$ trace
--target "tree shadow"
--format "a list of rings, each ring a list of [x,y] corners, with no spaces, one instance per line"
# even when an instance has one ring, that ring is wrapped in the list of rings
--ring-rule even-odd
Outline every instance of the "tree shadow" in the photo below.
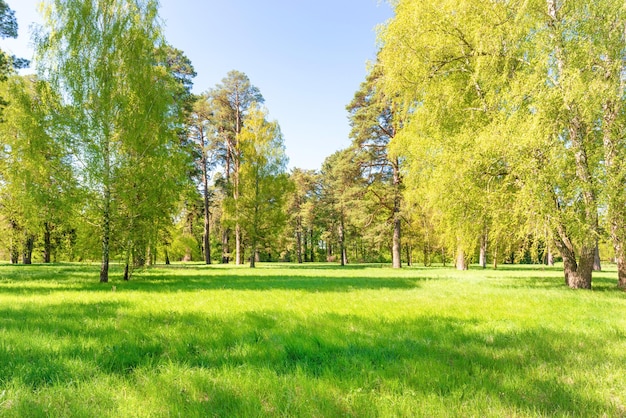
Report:
[[[435,397],[458,409],[479,399],[503,405],[513,415],[558,416],[618,415],[619,411],[606,400],[588,395],[588,381],[580,375],[581,369],[593,376],[594,370],[606,370],[608,364],[623,374],[626,357],[608,357],[603,341],[590,341],[588,335],[545,328],[525,329],[519,328],[485,332],[478,320],[453,318],[440,315],[419,318],[377,319],[331,313],[304,317],[280,311],[258,311],[222,316],[172,312],[144,313],[125,309],[130,306],[119,302],[61,304],[57,306],[24,306],[17,310],[6,308],[0,310],[0,326],[5,337],[0,344],[0,378],[3,385],[16,381],[31,388],[34,394],[41,388],[53,386],[67,387],[111,375],[131,379],[137,369],[158,379],[165,405],[172,415],[179,413],[176,402],[168,403],[168,397],[185,397],[190,410],[200,414],[209,407],[215,417],[236,415],[261,404],[260,394],[264,391],[253,378],[260,372],[271,371],[275,385],[271,390],[293,391],[279,384],[301,378],[327,384],[318,395],[326,400],[325,409],[308,411],[307,415],[346,415],[345,407],[336,396],[357,390],[364,395],[352,405],[349,415],[362,415],[372,398],[413,393],[417,399]],[[163,379],[162,369],[173,366],[193,370],[245,370],[252,381],[241,387],[233,388],[214,374],[185,382],[187,386],[202,385],[202,390],[180,391],[180,379]],[[186,393],[206,393],[206,399],[194,398]],[[577,349],[582,344],[588,346],[582,359]]]
[[[116,266],[111,269],[112,280],[104,285],[97,281],[97,266],[64,266],[50,265],[32,269],[24,268],[4,269],[4,280],[0,279],[0,293],[21,294],[47,294],[58,291],[74,291],[109,292],[113,289],[120,291],[137,291],[163,293],[174,291],[229,290],[298,290],[312,292],[345,292],[370,289],[412,289],[418,287],[419,281],[430,280],[430,277],[405,275],[406,276],[348,274],[318,275],[308,269],[292,269],[298,274],[288,274],[283,266],[254,270],[246,268],[199,266],[178,266],[163,268],[138,270],[129,281],[120,281],[122,270],[120,266]],[[363,271],[365,267],[351,269],[351,271]],[[338,271],[336,267],[323,270]]]

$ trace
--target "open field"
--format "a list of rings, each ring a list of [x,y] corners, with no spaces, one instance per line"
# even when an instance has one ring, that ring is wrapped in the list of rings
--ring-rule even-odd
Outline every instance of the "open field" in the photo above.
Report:
[[[363,417],[412,416],[520,416],[626,416],[626,294],[615,288],[616,274],[611,271],[594,275],[594,291],[572,291],[563,285],[561,270],[508,265],[498,270],[459,272],[445,268],[406,268],[399,272],[377,266],[350,266],[265,264],[256,269],[217,266],[183,265],[156,268],[137,273],[129,283],[122,282],[119,266],[112,270],[113,283],[99,285],[97,265],[0,266],[0,416],[192,417],[197,416],[354,416]]]

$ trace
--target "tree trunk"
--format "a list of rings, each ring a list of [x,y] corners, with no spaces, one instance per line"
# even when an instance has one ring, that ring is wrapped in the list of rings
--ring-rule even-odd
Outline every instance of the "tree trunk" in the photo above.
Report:
[[[594,256],[593,271],[600,271],[602,270],[601,266],[601,262],[599,250],[599,245],[596,241],[595,251],[594,252]]]
[[[18,237],[22,234],[19,234],[19,230],[18,223],[14,220],[10,220],[10,242],[9,247],[11,263],[14,264],[19,264],[20,243],[20,239]]]
[[[313,228],[311,228],[309,232],[310,232],[310,256],[309,258],[310,262],[315,262],[315,249],[314,240],[313,242],[314,235]]]
[[[469,269],[468,268],[465,258],[465,253],[463,249],[459,247],[457,250],[456,263],[456,269],[461,271]]]
[[[547,265],[551,267],[554,267],[555,263],[554,260],[554,255],[552,251],[552,247],[550,246],[548,246],[547,252],[548,250],[547,257]]]
[[[302,249],[304,261],[305,263],[309,261],[309,246],[308,242],[309,240],[308,235],[309,235],[308,231],[304,231],[304,233],[302,237],[302,241],[303,251]]]
[[[480,248],[479,263],[482,268],[485,269],[487,265],[487,251],[488,237],[486,231],[481,237],[480,244]]]
[[[257,260],[258,255],[258,251],[256,248],[256,243],[257,242],[253,241],[251,246],[250,261],[250,268],[255,268]]]
[[[209,201],[209,197],[206,189],[207,185],[206,174],[205,176],[204,210],[204,221],[203,242],[203,246],[204,260],[207,265],[211,264],[211,259],[210,236],[210,222]]]
[[[406,254],[407,266],[409,266],[409,268],[412,264],[412,258],[411,253],[412,255],[411,246],[408,244],[405,245]]]
[[[104,176],[102,181],[104,189],[103,198],[102,225],[102,260],[100,274],[100,283],[106,283],[109,279],[110,231],[111,211],[111,154],[109,133],[105,131],[103,155],[104,163],[103,172]]]
[[[296,233],[296,243],[297,259],[299,264],[303,264],[302,249],[302,233],[299,229]]]
[[[31,235],[27,235],[25,240],[25,244],[23,254],[23,264],[28,265],[32,264],[32,256],[34,245],[34,237]]]
[[[590,136],[594,135],[592,127],[587,126],[576,105],[572,105],[568,96],[569,92],[567,86],[559,85],[563,95],[563,108],[568,114],[567,128],[568,138],[571,144],[569,152],[573,152],[577,182],[581,190],[582,200],[582,225],[588,229],[586,236],[577,246],[580,250],[580,256],[577,263],[575,249],[564,224],[557,224],[558,235],[555,239],[555,244],[563,257],[565,281],[570,288],[579,289],[591,289],[595,249],[598,233],[598,208],[595,193],[593,176],[588,163],[587,149]],[[557,0],[547,0],[549,22],[548,25],[553,43],[556,70],[555,79],[559,80],[565,76],[565,67],[566,61],[564,55],[566,50],[563,46],[563,34],[560,30],[559,4]],[[555,198],[556,210],[558,213],[562,210],[557,199]]]
[[[235,237],[236,255],[235,264],[238,265],[242,264],[242,258],[241,260],[242,253],[241,228],[238,222],[235,226]]]
[[[170,265],[171,263],[170,264],[169,254],[167,248],[165,248],[164,251],[165,263],[166,265]]]
[[[401,220],[398,212],[394,212],[394,220],[393,222],[394,226],[393,231],[392,254],[392,268],[402,268],[401,257]]]
[[[603,142],[607,180],[608,212],[607,216],[609,225],[610,234],[617,264],[618,282],[618,287],[626,290],[626,195],[624,190],[626,186],[626,179],[622,169],[620,169],[620,160],[618,151],[620,147],[619,142],[614,133],[614,124],[618,115],[618,106],[614,100],[607,100],[603,107],[604,114],[603,119],[604,124],[603,131]]]
[[[558,233],[555,239],[555,244],[562,256],[564,265],[564,272],[565,284],[574,289],[591,289],[592,281],[592,275],[595,251],[595,244],[582,245],[579,260],[577,259],[574,247],[563,225],[559,225],[557,231]]]
[[[52,230],[51,226],[49,222],[44,222],[44,251],[43,253],[44,263],[48,264],[51,262],[52,244],[51,233],[52,235]]]
[[[343,266],[347,264],[347,255],[345,245],[345,228],[343,216],[342,215],[339,227],[339,233],[340,255],[340,265]]]

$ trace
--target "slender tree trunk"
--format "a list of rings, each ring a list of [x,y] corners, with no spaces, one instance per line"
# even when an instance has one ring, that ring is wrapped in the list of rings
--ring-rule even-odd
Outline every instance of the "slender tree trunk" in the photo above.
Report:
[[[554,267],[555,264],[554,259],[554,255],[552,249],[552,247],[549,243],[547,249],[547,254],[546,261],[547,265],[551,267]]]
[[[412,251],[411,252],[411,247],[408,243],[404,245],[406,246],[405,247],[406,254],[407,266],[409,266],[409,268],[412,264],[412,259],[411,255]]]
[[[310,233],[310,256],[309,258],[310,262],[315,262],[315,247],[313,237],[314,239],[314,232],[312,227],[309,231]]]
[[[242,264],[242,249],[241,232],[241,228],[238,222],[235,226],[235,239],[236,255],[235,264],[238,265]]]
[[[456,269],[459,270],[463,271],[468,269],[467,264],[465,258],[465,254],[464,250],[460,247],[457,249],[456,264]]]
[[[298,227],[298,229],[296,233],[296,243],[297,259],[299,264],[303,264],[302,249],[302,233],[300,229],[300,227]],[[306,243],[305,246],[306,248]]]
[[[168,250],[166,247],[164,250],[165,263],[166,265],[170,265],[171,264],[170,262]]]
[[[51,261],[52,245],[52,241],[51,237],[52,233],[52,229],[49,222],[44,222],[44,251],[43,253],[44,263],[49,264]]]
[[[253,241],[251,244],[250,262],[250,266],[251,268],[255,268],[258,255],[258,251],[256,248],[256,241],[253,237]]]
[[[346,234],[344,222],[343,217],[343,213],[341,216],[341,220],[339,224],[339,256],[341,259],[341,265],[344,266],[349,263],[347,262],[346,245]]]
[[[20,239],[17,238],[22,234],[19,234],[19,230],[18,223],[14,220],[10,220],[10,242],[9,247],[11,263],[14,264],[19,264],[19,257],[20,249],[19,251],[20,243]]]
[[[108,282],[109,277],[109,255],[110,247],[109,249],[110,237],[110,208],[111,194],[108,182],[105,184],[104,199],[104,206],[102,216],[103,227],[102,230],[102,260],[100,274],[100,282],[104,283]]]
[[[487,232],[485,232],[481,237],[480,244],[480,248],[479,263],[482,268],[485,269],[487,265],[487,249],[488,239]]]
[[[597,241],[596,243],[594,254],[593,272],[594,271],[600,271],[602,270],[601,266],[601,262],[599,250],[599,245]]]
[[[400,214],[401,204],[401,193],[400,188],[401,182],[401,178],[399,170],[399,159],[396,158],[392,163],[393,175],[394,198],[393,215],[393,225],[394,227],[393,232],[392,255],[392,268],[402,268],[401,257],[401,218]]]
[[[23,254],[23,264],[28,265],[32,264],[32,256],[34,245],[34,238],[32,235],[28,234],[25,239],[25,242]]]
[[[130,267],[131,251],[129,247],[126,252],[125,263],[124,273],[123,278],[124,281],[129,281],[131,272],[130,271]],[[129,246],[130,248],[130,243]]]
[[[308,230],[304,231],[302,242],[303,244],[304,261],[305,263],[310,261],[308,251]]]
[[[205,191],[204,202],[204,221],[203,244],[204,256],[205,260],[204,260],[207,265],[211,264],[211,257],[210,234],[210,218],[208,197]]]
[[[393,222],[394,226],[393,231],[392,254],[392,268],[402,268],[401,257],[401,220],[398,212],[394,212],[394,220]]]

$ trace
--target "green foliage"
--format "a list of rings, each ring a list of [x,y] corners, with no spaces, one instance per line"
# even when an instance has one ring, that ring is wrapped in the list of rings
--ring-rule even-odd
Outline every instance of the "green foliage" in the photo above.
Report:
[[[394,270],[377,266],[354,265],[341,268],[318,264],[300,266],[271,264],[253,270],[222,266],[183,265],[145,270],[134,281],[100,285],[90,280],[98,267],[86,265],[0,266],[0,374],[2,382],[0,405],[3,416],[283,416],[519,416],[620,416],[626,406],[626,371],[624,353],[624,294],[613,287],[610,273],[599,274],[595,292],[582,293],[563,288],[560,270],[512,267],[499,270],[459,272],[443,268]],[[112,278],[122,277],[121,267],[112,266]]]
[[[262,109],[255,107],[250,110],[239,137],[239,144],[242,158],[239,175],[239,197],[232,202],[236,216],[236,221],[241,227],[250,244],[250,253],[251,266],[254,266],[254,260],[260,248],[271,248],[272,241],[276,240],[281,233],[286,221],[286,198],[290,194],[292,186],[286,173],[286,167],[287,161],[282,134],[278,122],[267,122],[267,113]]]
[[[556,1],[483,2],[476,0],[452,1],[427,1],[407,0],[394,3],[396,15],[381,32],[382,49],[379,56],[384,70],[384,89],[407,115],[407,123],[394,139],[392,146],[407,162],[408,197],[423,206],[445,238],[447,245],[473,252],[481,236],[490,235],[490,245],[497,248],[505,241],[525,241],[528,235],[554,242],[565,260],[566,282],[573,287],[590,287],[594,248],[601,232],[598,221],[602,193],[613,197],[613,207],[622,207],[623,173],[612,163],[618,156],[610,150],[621,149],[614,131],[623,119],[623,94],[624,6],[620,2],[586,3],[582,4]],[[626,230],[617,215],[612,217],[614,230]]]
[[[188,160],[178,136],[189,90],[187,78],[193,76],[193,70],[184,56],[164,43],[159,20],[156,1],[106,0],[55,0],[47,3],[45,9],[45,31],[39,33],[37,42],[38,70],[63,100],[68,112],[63,120],[66,135],[71,137],[73,166],[88,198],[86,214],[95,214],[88,221],[98,226],[102,244],[102,260],[101,281],[107,281],[110,247],[126,254],[126,259],[145,260],[146,250],[154,253],[161,231],[170,223],[179,199],[177,193],[184,183]]]

